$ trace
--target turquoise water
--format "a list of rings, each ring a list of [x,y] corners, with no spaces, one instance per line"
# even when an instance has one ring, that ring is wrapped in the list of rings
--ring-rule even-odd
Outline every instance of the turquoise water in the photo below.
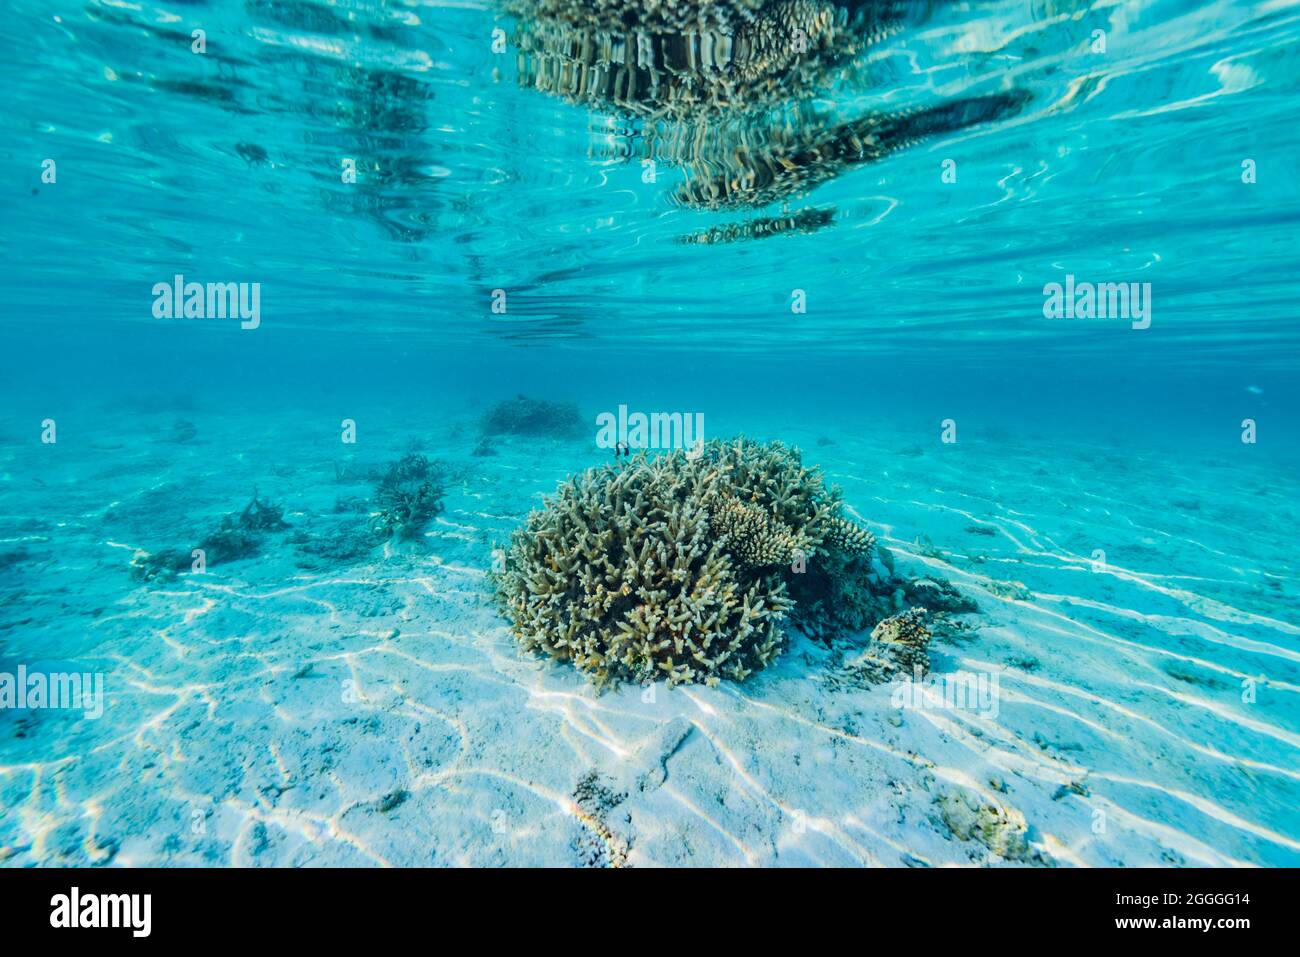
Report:
[[[1016,812],[1040,856],[1061,865],[1300,864],[1300,599],[1296,590],[1297,440],[1300,5],[1244,2],[730,3],[664,11],[627,3],[20,3],[6,11],[0,212],[0,670],[93,671],[105,678],[105,713],[0,708],[0,862],[8,864],[738,864],[1004,864],[935,810],[955,788]],[[898,712],[886,690],[845,689],[825,680],[838,654],[796,634],[777,665],[739,685],[595,693],[574,669],[520,654],[489,596],[493,552],[564,477],[613,458],[597,441],[596,416],[620,408],[702,414],[707,434],[797,443],[910,573],[942,575],[979,603],[968,639],[938,644],[934,671],[999,675],[999,714]],[[367,471],[413,447],[452,469],[443,510],[414,541],[333,550]],[[256,553],[160,584],[132,577],[133,556],[191,545],[257,490],[289,523]],[[590,430],[574,437],[479,436],[481,418],[494,403],[519,395],[575,403]],[[176,275],[189,282],[246,284],[248,313],[216,318],[168,309]],[[1122,315],[1049,318],[1050,285],[1124,284]],[[576,794],[589,771],[627,797],[596,814]]]

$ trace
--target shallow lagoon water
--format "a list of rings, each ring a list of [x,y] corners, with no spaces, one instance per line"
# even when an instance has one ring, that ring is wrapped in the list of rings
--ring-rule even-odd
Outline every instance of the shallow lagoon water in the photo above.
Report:
[[[1295,101],[1297,11],[1289,5],[1001,3],[903,9],[878,40],[767,103],[649,118],[623,104],[553,96],[520,55],[531,26],[485,5],[70,5],[56,14],[19,4],[6,48],[3,407],[0,429],[0,666],[102,672],[108,690],[102,719],[44,709],[0,710],[0,853],[5,864],[933,865],[1009,863],[954,829],[944,802],[966,793],[1024,816],[1034,864],[1292,866],[1300,860],[1300,616],[1296,567]],[[778,663],[738,685],[594,691],[574,668],[520,653],[490,598],[493,552],[564,477],[612,458],[596,444],[596,415],[619,408],[703,414],[707,434],[796,443],[911,575],[943,575],[980,605],[966,632],[932,646],[934,676],[997,676],[997,709],[899,708],[890,689],[846,683],[837,654],[796,633]],[[994,96],[1026,90],[1017,111],[912,138],[871,162],[801,164],[801,178],[723,204],[698,200],[719,150],[682,148],[701,127],[763,147],[795,134],[823,145],[867,116]],[[368,486],[356,474],[413,448],[453,468],[444,509],[413,542],[379,544],[346,560],[324,549]],[[258,555],[158,584],[131,577],[133,554],[187,545],[254,491],[286,510]],[[1070,274],[1087,281],[1152,282],[1152,323],[1044,319],[1042,287]],[[261,283],[261,322],[155,317],[153,287],[180,273],[196,281]],[[493,438],[479,455],[482,413],[515,394],[576,402],[592,430],[574,439]],[[340,181],[341,159],[357,159],[357,183]]]

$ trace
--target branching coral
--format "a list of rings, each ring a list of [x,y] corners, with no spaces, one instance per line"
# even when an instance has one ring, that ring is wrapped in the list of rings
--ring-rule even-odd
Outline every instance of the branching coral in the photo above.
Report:
[[[496,581],[498,599],[522,647],[572,662],[601,685],[618,680],[716,683],[720,678],[741,680],[779,655],[785,640],[784,622],[796,604],[791,593],[805,566],[834,569],[870,565],[874,537],[842,516],[838,490],[825,485],[818,470],[803,467],[799,452],[780,443],[760,444],[712,439],[695,458],[680,451],[649,458],[643,453],[619,464],[594,469],[569,480],[515,533]],[[803,616],[811,623],[828,614],[822,603]],[[834,571],[821,571],[826,582],[835,582]],[[834,622],[821,621],[823,631],[833,630]]]
[[[771,517],[766,510],[756,505],[743,503],[732,495],[721,495],[711,502],[710,530],[713,535],[725,537],[725,548],[742,568],[752,568],[791,563],[798,548],[797,538],[786,525]]]
[[[642,454],[622,464],[592,470],[562,484],[543,511],[533,513],[513,540],[498,580],[498,596],[523,647],[574,662],[600,685],[616,680],[716,681],[719,676],[739,679],[774,659],[784,636],[779,624],[790,604],[774,576],[745,574],[736,568],[721,541],[710,534],[706,493],[719,484],[723,475],[715,446],[694,462],[677,452],[651,460]]]
[[[259,498],[256,488],[254,488],[252,498],[239,517],[238,526],[244,529],[259,531],[273,531],[284,530],[290,526],[283,519],[283,508],[272,504]]]
[[[843,518],[835,517],[827,521],[825,542],[829,549],[834,549],[849,555],[870,556],[875,545],[875,536],[869,531]]]
[[[374,495],[375,511],[372,516],[371,531],[378,537],[411,538],[419,534],[429,520],[441,512],[444,490],[441,469],[422,455],[412,452],[392,464],[377,484]]]

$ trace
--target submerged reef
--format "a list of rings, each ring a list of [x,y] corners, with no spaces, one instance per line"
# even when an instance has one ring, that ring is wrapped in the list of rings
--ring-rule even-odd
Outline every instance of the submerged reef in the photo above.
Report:
[[[517,435],[534,437],[575,438],[581,435],[586,427],[577,406],[571,403],[553,402],[529,398],[521,394],[512,399],[497,403],[486,413],[481,422],[481,431],[484,436],[495,435]],[[476,450],[475,455],[485,455],[491,452]]]
[[[680,450],[651,458],[645,453],[571,477],[515,532],[495,580],[498,602],[522,647],[574,663],[600,687],[619,680],[717,683],[722,678],[741,680],[770,663],[784,650],[787,618],[822,639],[879,622],[898,612],[894,603],[916,589],[879,561],[873,534],[844,517],[839,490],[824,483],[819,470],[803,466],[800,452],[779,442],[760,444],[741,439],[709,441],[695,458]],[[910,629],[905,616],[880,635],[880,659],[898,666],[923,658],[927,629]]]

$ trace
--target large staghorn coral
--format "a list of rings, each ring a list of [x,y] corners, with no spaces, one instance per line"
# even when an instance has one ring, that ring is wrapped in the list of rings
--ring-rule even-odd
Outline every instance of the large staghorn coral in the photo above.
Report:
[[[741,572],[724,546],[725,539],[711,533],[709,504],[724,491],[723,451],[715,441],[693,462],[680,451],[650,459],[643,453],[621,465],[594,469],[563,483],[542,512],[533,512],[510,544],[497,593],[523,647],[570,661],[591,674],[598,687],[612,680],[717,681],[719,676],[740,679],[773,660],[784,636],[779,625],[790,605],[777,576]]]
[[[874,583],[859,574],[839,580],[834,570],[850,566],[872,568],[873,535],[843,517],[838,490],[825,484],[818,470],[803,467],[799,451],[776,442],[767,445],[740,440],[711,440],[696,457],[680,451],[649,458],[644,452],[622,463],[593,469],[570,479],[515,533],[496,581],[498,599],[522,647],[569,661],[590,674],[598,686],[621,680],[717,683],[720,678],[740,680],[772,662],[785,645],[785,622],[795,606],[792,589],[808,568],[825,565],[818,584],[800,588],[817,602],[802,617],[812,633],[832,634],[841,627],[816,590],[832,581],[840,588],[894,588],[888,573],[876,563]]]

